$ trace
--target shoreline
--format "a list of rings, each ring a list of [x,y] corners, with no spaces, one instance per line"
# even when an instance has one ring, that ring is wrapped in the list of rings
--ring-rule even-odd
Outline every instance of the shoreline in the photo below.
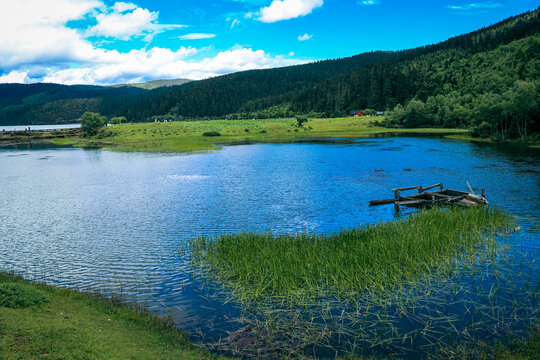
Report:
[[[200,359],[227,359],[190,342],[187,334],[177,328],[165,318],[152,314],[145,308],[126,303],[116,298],[107,298],[98,294],[80,292],[69,288],[61,289],[50,285],[28,281],[19,276],[0,271],[0,358],[11,359],[21,358],[34,359],[52,356],[54,358],[105,358]]]
[[[71,146],[85,148],[97,148],[125,152],[190,152],[218,150],[223,146],[238,144],[265,143],[288,143],[300,141],[304,139],[320,139],[324,141],[335,139],[356,139],[381,137],[424,136],[437,136],[452,140],[496,144],[493,140],[486,138],[476,138],[469,136],[469,129],[425,128],[385,128],[372,125],[372,118],[334,118],[330,119],[311,119],[303,126],[298,126],[295,119],[228,120],[187,121],[160,123],[129,123],[102,128],[96,136],[83,138],[81,129],[14,131],[0,132],[0,146],[40,142],[62,146]],[[540,144],[536,141],[529,143],[522,143],[516,140],[512,140],[504,144],[532,149],[540,148]],[[203,136],[209,132],[218,133],[218,136]]]

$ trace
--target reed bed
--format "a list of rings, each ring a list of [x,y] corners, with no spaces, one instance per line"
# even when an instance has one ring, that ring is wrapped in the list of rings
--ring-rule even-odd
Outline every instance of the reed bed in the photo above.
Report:
[[[450,264],[456,262],[459,256],[485,246],[487,234],[508,229],[512,222],[510,215],[498,209],[478,207],[464,210],[460,208],[436,209],[415,213],[402,220],[391,222],[383,222],[354,229],[347,229],[331,235],[304,234],[281,234],[244,232],[236,234],[228,234],[213,238],[200,237],[190,242],[190,247],[193,264],[204,271],[206,275],[230,288],[236,297],[242,301],[260,300],[269,297],[283,301],[308,301],[313,298],[334,297],[351,300],[365,292],[387,292],[443,268],[448,268]]]
[[[506,212],[491,208],[452,208],[421,211],[402,220],[371,225],[330,235],[283,235],[244,233],[194,239],[189,246],[192,265],[207,294],[228,294],[227,302],[236,303],[242,315],[233,321],[239,323],[237,331],[227,331],[222,340],[206,345],[211,349],[233,356],[267,359],[284,358],[333,358],[346,357],[463,359],[468,358],[495,358],[505,351],[522,355],[523,359],[533,358],[539,341],[540,317],[540,270],[535,253],[530,251],[528,234],[514,233],[514,218]]]

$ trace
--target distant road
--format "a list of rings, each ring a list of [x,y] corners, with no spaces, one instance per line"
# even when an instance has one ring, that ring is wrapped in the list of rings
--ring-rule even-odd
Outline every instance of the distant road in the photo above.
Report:
[[[27,125],[5,126],[0,126],[0,131],[4,130],[7,131],[22,131],[26,128],[30,127],[31,130],[37,130],[35,131],[44,130],[56,130],[67,129],[80,128],[82,124],[78,123],[74,123],[76,124],[63,124],[41,125]]]

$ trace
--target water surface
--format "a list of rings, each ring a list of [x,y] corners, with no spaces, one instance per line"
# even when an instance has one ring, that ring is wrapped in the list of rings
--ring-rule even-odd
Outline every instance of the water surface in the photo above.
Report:
[[[0,130],[11,131],[23,131],[28,128],[29,128],[33,131],[59,130],[80,128],[82,124],[78,123],[72,124],[61,124],[39,125],[24,125],[4,126],[0,125]]]
[[[448,188],[466,190],[467,179],[478,194],[485,187],[489,202],[517,214],[526,240],[522,245],[537,258],[539,254],[538,235],[540,231],[540,153],[528,150],[429,138],[384,138],[359,140],[351,143],[327,143],[263,144],[228,146],[217,152],[181,155],[114,152],[68,148],[1,148],[0,156],[0,269],[16,272],[29,279],[44,280],[51,284],[85,290],[120,293],[128,300],[145,304],[155,311],[166,314],[171,310],[177,325],[192,333],[194,340],[208,341],[217,339],[232,326],[228,317],[234,312],[233,305],[207,299],[206,294],[193,284],[193,275],[185,257],[177,248],[197,235],[212,235],[243,230],[285,232],[308,232],[327,233],[364,224],[394,219],[404,213],[396,213],[392,206],[369,207],[367,201],[392,197],[391,188],[419,185],[426,186],[441,182]]]

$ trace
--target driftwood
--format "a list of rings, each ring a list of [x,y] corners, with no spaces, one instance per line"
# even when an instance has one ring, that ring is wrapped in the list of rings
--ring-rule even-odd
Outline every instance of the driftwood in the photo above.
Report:
[[[476,195],[467,180],[467,186],[471,192],[466,192],[448,189],[444,189],[442,183],[440,183],[423,188],[422,186],[416,186],[393,189],[394,199],[374,200],[369,202],[370,206],[374,206],[392,204],[396,206],[425,207],[431,207],[437,205],[442,205],[457,204],[463,206],[472,206],[489,204],[485,198],[485,189],[482,188],[482,195]],[[418,190],[418,194],[403,196],[400,195],[402,191],[408,191],[411,190]],[[441,188],[438,190],[426,191],[437,187]]]

